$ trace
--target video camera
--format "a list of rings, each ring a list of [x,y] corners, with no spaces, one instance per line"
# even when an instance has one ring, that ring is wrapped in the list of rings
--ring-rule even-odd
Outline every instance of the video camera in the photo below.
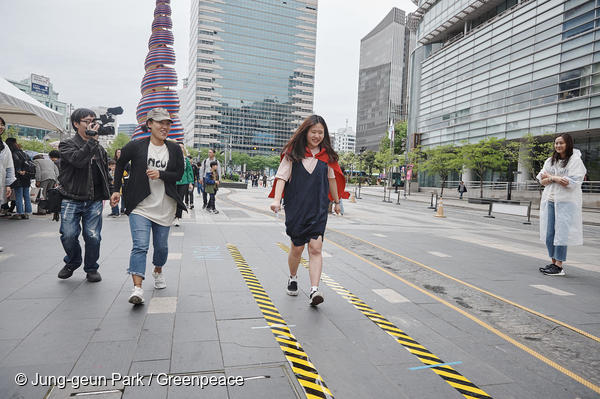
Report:
[[[99,124],[100,126],[97,132],[97,135],[115,135],[115,129],[113,124],[115,121],[113,116],[117,115],[121,115],[123,113],[123,109],[120,105],[119,107],[108,108],[105,114],[100,115],[99,118],[95,118],[94,122]]]

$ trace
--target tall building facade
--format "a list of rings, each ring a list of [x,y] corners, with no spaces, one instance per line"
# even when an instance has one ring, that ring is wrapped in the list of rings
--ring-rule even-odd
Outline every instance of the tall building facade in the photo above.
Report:
[[[188,80],[189,94],[195,101],[195,106],[192,143],[194,147],[214,147],[248,153],[252,155],[278,152],[302,121],[312,113],[313,101],[317,19],[317,0],[288,0],[284,1],[262,0],[193,0],[191,16],[190,65]]]
[[[355,152],[356,142],[356,135],[352,127],[346,126],[345,128],[341,128],[334,132],[330,132],[331,137],[333,142],[334,150],[339,153],[344,152]]]
[[[31,73],[30,77],[20,81],[15,81],[8,79],[10,83],[36,100],[64,116],[64,128],[66,131],[70,130],[70,114],[72,106],[64,102],[58,100],[59,93],[55,91],[52,83],[49,78]],[[29,137],[35,137],[42,140],[47,134],[53,132],[48,130],[23,126],[18,126],[19,131],[18,135]]]
[[[419,19],[418,32],[418,44],[412,55],[409,121],[408,128],[412,146],[419,144],[426,148],[446,144],[476,143],[489,136],[511,140],[519,139],[530,133],[536,136],[559,133],[570,133],[574,138],[576,147],[581,149],[591,180],[600,180],[600,35],[600,0],[493,0],[485,2],[469,0],[441,0],[436,2],[419,0],[419,7],[415,14]]]
[[[356,139],[358,148],[364,147],[371,150],[378,150],[380,141],[387,133],[388,126],[395,121],[406,119],[407,109],[407,96],[408,62],[410,53],[414,47],[415,41],[414,28],[411,32],[409,27],[412,20],[411,14],[407,17],[404,11],[394,7],[375,28],[361,40],[360,55]]]

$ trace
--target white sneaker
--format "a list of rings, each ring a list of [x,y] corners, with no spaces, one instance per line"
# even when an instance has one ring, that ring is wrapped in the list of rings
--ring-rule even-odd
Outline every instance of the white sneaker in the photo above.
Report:
[[[131,303],[135,305],[142,304],[144,303],[143,293],[143,289],[140,287],[136,286],[135,285],[129,298],[129,303]]]
[[[180,225],[180,218],[176,218],[174,222],[174,226],[179,227]]]
[[[154,288],[157,289],[162,289],[166,288],[166,282],[165,280],[164,273],[159,273],[153,272],[152,275],[154,279]]]

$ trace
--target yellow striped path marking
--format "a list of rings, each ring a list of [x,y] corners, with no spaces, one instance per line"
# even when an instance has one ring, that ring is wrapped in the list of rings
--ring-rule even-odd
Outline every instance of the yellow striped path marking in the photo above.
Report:
[[[373,322],[380,328],[390,335],[407,350],[414,355],[425,365],[430,367],[434,372],[466,398],[479,398],[484,399],[492,397],[475,385],[445,362],[424,347],[376,311],[355,295],[334,280],[325,273],[322,273],[321,278],[324,283],[341,296]],[[281,243],[277,243],[279,247],[286,252],[289,252],[289,247]],[[308,269],[308,263],[305,258],[301,258],[301,264]]]
[[[293,334],[251,269],[237,248],[231,244],[226,244],[229,251],[262,313],[274,336],[290,365],[299,383],[302,387],[308,399],[316,398],[333,399],[334,397],[305,352]]]
[[[516,307],[532,314],[550,321],[600,343],[600,338],[566,323],[534,310],[486,290],[442,272],[432,267],[402,255],[396,252],[374,243],[351,234],[330,228],[328,229],[330,230],[353,239],[360,241],[407,261],[458,283],[473,289],[491,297]],[[339,245],[330,240],[327,240],[337,245]]]
[[[595,392],[600,394],[600,386],[599,386],[555,362],[532,349],[487,323],[481,320],[475,316],[420,287],[413,283],[386,269],[333,241],[326,239],[326,240],[349,254],[354,256],[366,263],[378,269],[392,277],[439,302],[470,319],[479,325],[539,360]]]

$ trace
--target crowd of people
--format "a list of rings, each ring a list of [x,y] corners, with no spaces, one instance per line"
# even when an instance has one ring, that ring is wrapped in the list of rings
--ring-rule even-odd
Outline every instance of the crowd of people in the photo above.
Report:
[[[50,152],[49,160],[39,155],[30,160],[15,138],[1,139],[6,127],[4,119],[0,118],[0,176],[1,188],[0,195],[1,215],[16,220],[27,220],[32,211],[29,189],[34,178],[42,199],[52,189],[60,193],[60,238],[65,253],[64,264],[57,277],[66,280],[82,265],[88,281],[92,283],[100,282],[99,264],[103,202],[109,199],[112,217],[128,215],[132,245],[128,269],[134,287],[128,301],[135,305],[144,303],[143,282],[145,278],[147,257],[152,233],[154,289],[164,289],[166,285],[163,269],[168,257],[168,239],[171,226],[178,226],[183,212],[194,208],[194,186],[203,200],[203,209],[216,215],[215,196],[220,186],[221,166],[211,148],[206,159],[194,163],[183,145],[167,139],[173,121],[167,109],[156,108],[149,111],[143,129],[149,133],[149,137],[129,142],[110,159],[106,151],[98,142],[96,115],[91,109],[79,108],[71,114],[71,123],[76,132],[74,137],[61,141],[58,150]],[[342,214],[341,200],[350,196],[345,190],[345,177],[337,162],[338,156],[332,146],[326,123],[322,117],[314,114],[304,121],[284,147],[269,197],[274,198],[269,208],[277,214],[285,205],[285,226],[292,245],[288,257],[289,276],[286,287],[287,294],[298,295],[297,271],[303,249],[309,247],[310,304],[315,307],[325,300],[319,288],[322,269],[322,246],[330,204],[336,214]],[[567,245],[582,245],[581,184],[586,172],[579,151],[573,148],[573,140],[567,133],[556,136],[553,154],[545,163],[537,179],[545,186],[540,207],[540,237],[546,244],[552,263],[539,269],[545,275],[564,275],[563,264],[566,260]],[[268,187],[266,174],[247,173],[242,177],[254,186]],[[37,214],[44,214],[50,210],[38,205]],[[78,238],[81,234],[85,243],[84,254]],[[457,190],[461,194],[467,190],[465,185]]]

